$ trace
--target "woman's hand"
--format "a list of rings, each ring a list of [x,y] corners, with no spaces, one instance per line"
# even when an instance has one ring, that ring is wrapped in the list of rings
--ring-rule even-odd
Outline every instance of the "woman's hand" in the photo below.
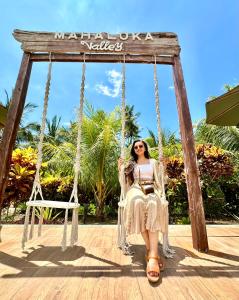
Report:
[[[124,159],[120,157],[118,160],[118,170],[120,171],[122,164],[123,166],[124,160]]]

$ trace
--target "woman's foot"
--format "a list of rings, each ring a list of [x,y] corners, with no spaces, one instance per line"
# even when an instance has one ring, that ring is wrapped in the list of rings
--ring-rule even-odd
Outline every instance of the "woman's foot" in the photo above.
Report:
[[[147,277],[150,282],[156,282],[158,281],[160,276],[160,272],[159,263],[158,264],[159,257],[157,256],[149,256],[146,270]]]
[[[160,270],[160,271],[164,271],[164,263],[161,258],[162,257],[158,256],[158,262]],[[149,253],[149,249],[146,248],[145,260],[147,264],[148,261]]]

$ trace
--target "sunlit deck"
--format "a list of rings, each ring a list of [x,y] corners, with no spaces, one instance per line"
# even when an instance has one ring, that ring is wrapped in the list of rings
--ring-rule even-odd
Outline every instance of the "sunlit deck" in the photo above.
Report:
[[[171,245],[176,251],[174,259],[165,259],[165,271],[161,273],[161,280],[155,285],[150,285],[145,275],[144,249],[142,237],[138,236],[131,236],[129,240],[135,253],[132,257],[123,255],[116,245],[117,233],[117,227],[113,225],[105,226],[98,225],[92,226],[87,225],[79,227],[79,245],[62,252],[60,244],[63,227],[44,224],[42,237],[34,239],[28,243],[27,251],[21,252],[21,238],[23,225],[4,225],[2,232],[2,243],[0,243],[0,299],[95,299],[99,300],[104,299],[198,299],[239,299],[239,225],[207,225],[208,238],[210,250],[208,254],[196,252],[192,247],[191,229],[189,225],[170,225],[170,235],[169,240]]]

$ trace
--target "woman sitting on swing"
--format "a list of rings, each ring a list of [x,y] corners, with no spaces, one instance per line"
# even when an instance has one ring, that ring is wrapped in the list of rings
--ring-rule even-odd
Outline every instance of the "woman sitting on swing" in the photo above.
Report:
[[[147,144],[142,140],[137,140],[133,142],[131,150],[131,159],[128,164],[124,169],[122,168],[124,161],[120,157],[118,161],[119,177],[121,185],[124,183],[125,190],[124,191],[125,206],[124,213],[124,224],[127,235],[132,234],[141,234],[145,242],[146,248],[146,254],[145,256],[147,264],[146,273],[149,281],[154,282],[159,280],[160,273],[163,269],[164,265],[158,253],[158,232],[161,231],[163,233],[168,231],[168,201],[162,197],[162,179],[160,175],[158,162],[150,157]]]

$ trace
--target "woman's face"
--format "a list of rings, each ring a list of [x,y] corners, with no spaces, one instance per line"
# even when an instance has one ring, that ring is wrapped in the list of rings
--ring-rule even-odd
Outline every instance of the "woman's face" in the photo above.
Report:
[[[144,145],[142,141],[139,141],[135,143],[134,148],[135,153],[139,156],[144,155],[145,149]]]

